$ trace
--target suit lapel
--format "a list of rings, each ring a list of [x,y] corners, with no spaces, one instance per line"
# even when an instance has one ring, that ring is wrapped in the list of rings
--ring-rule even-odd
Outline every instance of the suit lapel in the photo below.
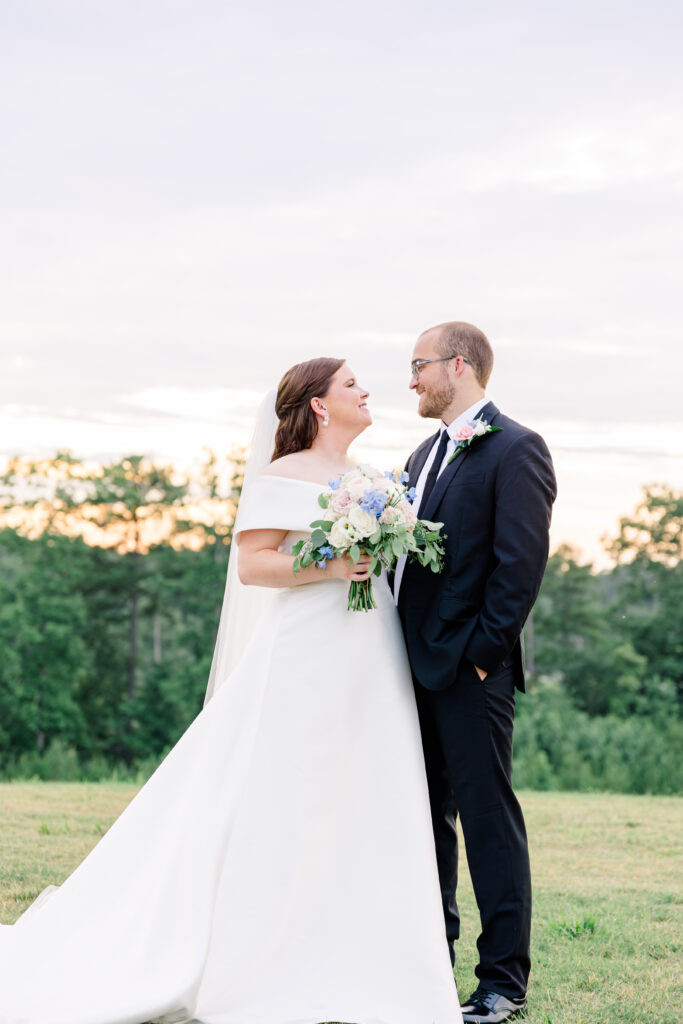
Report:
[[[426,440],[416,452],[415,458],[409,472],[409,487],[415,487],[419,478],[425,463],[434,443],[440,436],[440,429],[436,434]]]
[[[475,418],[481,418],[489,424],[493,425],[493,420],[500,415],[500,411],[492,401],[489,401],[480,411]]]
[[[420,510],[419,515],[420,519],[425,519],[432,522],[431,518],[447,488],[455,477],[467,457],[468,451],[467,449],[456,458],[448,464],[438,477],[424,509]]]
[[[431,521],[431,517],[435,512],[446,490],[457,474],[467,458],[470,451],[469,447],[447,465],[438,478],[435,484],[424,509],[420,510],[420,518]],[[490,424],[500,414],[498,409],[491,400],[481,410],[475,418],[481,418]],[[481,437],[475,444],[482,443]]]

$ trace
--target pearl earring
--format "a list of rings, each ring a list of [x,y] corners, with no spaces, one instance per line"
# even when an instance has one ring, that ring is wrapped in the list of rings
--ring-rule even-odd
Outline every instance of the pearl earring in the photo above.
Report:
[[[329,418],[329,413],[326,409],[324,418],[322,422],[322,425],[326,427],[329,426],[330,419]]]

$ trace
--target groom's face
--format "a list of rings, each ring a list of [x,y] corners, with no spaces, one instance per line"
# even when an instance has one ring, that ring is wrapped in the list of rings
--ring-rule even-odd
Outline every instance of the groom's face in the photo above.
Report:
[[[409,387],[419,395],[418,410],[419,415],[425,418],[441,418],[443,411],[452,403],[455,392],[455,384],[449,371],[451,362],[432,362],[421,367],[417,378],[411,377]],[[413,351],[412,361],[440,359],[442,354],[438,347],[438,333],[434,331],[427,331],[418,338]]]

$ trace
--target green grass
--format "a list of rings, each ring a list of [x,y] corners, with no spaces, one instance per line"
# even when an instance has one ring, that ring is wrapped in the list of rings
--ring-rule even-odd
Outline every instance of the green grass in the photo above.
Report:
[[[682,1017],[683,994],[678,980],[683,942],[681,938],[683,801],[677,798],[594,794],[526,793],[521,794],[529,831],[534,885],[534,915],[528,1024],[672,1024]],[[137,791],[134,785],[120,783],[98,784],[15,782],[0,784],[0,811],[3,823],[0,874],[0,920],[11,923],[47,883],[58,884],[72,871]],[[456,972],[461,996],[467,996],[476,983],[473,973],[478,920],[469,881],[463,872],[461,902],[463,933],[457,948]]]

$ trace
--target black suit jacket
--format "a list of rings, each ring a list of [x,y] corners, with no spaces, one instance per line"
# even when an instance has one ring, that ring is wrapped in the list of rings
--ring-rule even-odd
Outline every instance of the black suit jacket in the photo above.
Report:
[[[551,456],[542,437],[502,414],[490,401],[478,415],[501,430],[478,438],[442,471],[419,518],[444,523],[446,558],[443,572],[437,575],[415,562],[406,563],[400,587],[398,606],[414,678],[423,686],[436,691],[452,685],[463,658],[492,673],[508,658],[515,667],[515,685],[525,690],[522,628],[538,594],[548,557],[551,510],[556,494],[556,482]],[[438,432],[417,448],[406,464],[411,486],[415,486]]]

